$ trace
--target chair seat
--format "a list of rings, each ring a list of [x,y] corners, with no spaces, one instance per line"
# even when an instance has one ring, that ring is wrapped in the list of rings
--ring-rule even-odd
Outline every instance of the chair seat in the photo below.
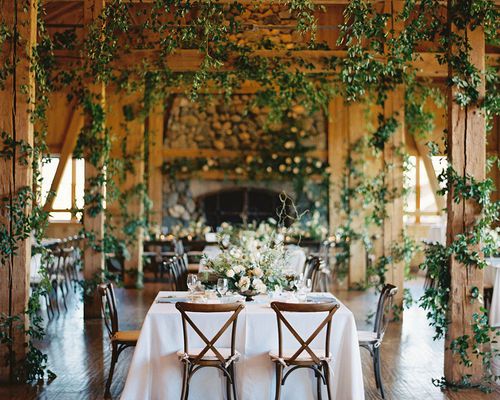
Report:
[[[381,341],[381,340],[377,338],[377,333],[372,331],[358,331],[358,340],[359,344],[374,344]]]
[[[212,350],[208,350],[203,356],[202,360],[211,361],[217,361],[218,359],[214,352]],[[231,359],[231,348],[217,348],[217,351],[223,356],[225,360]],[[204,348],[191,348],[187,354],[188,358],[196,358],[201,352]],[[186,357],[184,351],[178,351],[177,356],[182,359]],[[235,354],[232,361],[236,361],[239,359],[240,353],[235,350]]]
[[[124,342],[132,343],[133,342],[137,342],[138,339],[140,334],[140,330],[130,330],[126,331],[119,331],[114,334],[112,338],[113,341]]]
[[[283,357],[279,358],[279,351],[270,351],[269,355],[272,361],[276,361],[280,360],[286,361],[290,359],[295,353],[298,349],[283,349]],[[320,360],[330,362],[332,358],[332,354],[330,352],[328,356],[325,356],[325,350],[321,349],[311,349],[314,353]],[[305,350],[293,361],[304,362],[314,362],[314,361],[308,352]]]

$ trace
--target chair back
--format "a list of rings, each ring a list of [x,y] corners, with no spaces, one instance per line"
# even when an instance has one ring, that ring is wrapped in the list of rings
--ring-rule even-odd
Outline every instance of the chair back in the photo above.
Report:
[[[212,351],[213,353],[221,363],[225,363],[226,359],[215,346],[219,338],[231,327],[231,357],[235,356],[235,348],[236,330],[238,315],[244,308],[244,304],[240,303],[218,304],[202,304],[182,302],[177,302],[176,307],[180,312],[182,317],[183,327],[184,354],[189,354],[188,329],[188,323],[197,335],[206,345],[199,354],[191,361],[195,364],[199,362],[206,355],[208,351]],[[227,320],[213,337],[210,341],[206,336],[190,317],[190,313],[226,313],[231,314]]]
[[[98,292],[101,298],[101,309],[106,328],[108,332],[109,337],[112,338],[119,329],[118,316],[116,304],[114,291],[112,283],[103,283],[98,286]]]
[[[377,307],[374,326],[374,330],[377,334],[377,338],[380,339],[384,336],[388,324],[390,319],[388,315],[387,311],[392,309],[393,299],[398,290],[397,287],[391,284],[385,284],[380,294],[378,302]]]
[[[328,357],[330,350],[330,339],[332,318],[335,313],[340,307],[338,303],[316,303],[318,304],[298,303],[271,302],[271,307],[275,312],[277,317],[278,333],[278,356],[283,359],[283,331],[282,326],[283,324],[299,343],[300,347],[291,357],[287,359],[287,362],[292,363],[304,352],[307,352],[314,362],[317,364],[321,363],[320,357],[309,347],[315,338],[321,333],[323,329],[326,329],[325,342],[325,357]],[[309,337],[305,340],[295,329],[285,316],[283,312],[302,313],[308,313],[327,312],[328,314]]]
[[[308,256],[305,263],[304,268],[304,279],[312,279],[315,272],[319,270],[321,262],[320,263],[320,258],[316,256]]]

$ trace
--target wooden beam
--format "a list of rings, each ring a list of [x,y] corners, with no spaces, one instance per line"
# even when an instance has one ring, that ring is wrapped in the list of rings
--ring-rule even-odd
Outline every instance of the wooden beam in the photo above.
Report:
[[[386,177],[386,182],[388,193],[396,192],[398,195],[394,200],[388,203],[386,207],[387,213],[390,217],[384,220],[383,229],[383,236],[384,256],[391,257],[393,245],[400,242],[404,227],[403,220],[403,208],[404,202],[402,197],[404,177],[403,174],[403,158],[400,151],[404,148],[404,143],[405,121],[404,117],[405,103],[404,87],[400,86],[388,94],[387,98],[384,104],[384,118],[394,117],[398,121],[398,126],[396,130],[385,145],[384,150],[384,160],[389,167]],[[404,261],[390,263],[386,276],[386,282],[390,283],[398,287],[398,292],[395,298],[395,303],[400,306],[402,305],[404,285]],[[384,10],[392,15],[388,28],[395,33],[400,32],[403,27],[403,22],[398,20],[395,15],[403,9],[404,1],[398,0],[386,0]]]
[[[470,341],[468,352],[471,366],[467,367],[462,363],[458,354],[453,354],[449,349],[452,340],[465,335],[473,336],[472,327],[473,315],[480,312],[481,303],[472,297],[472,288],[476,287],[479,293],[483,293],[483,270],[474,266],[466,267],[453,257],[449,261],[449,265],[451,277],[448,321],[450,322],[445,342],[445,353],[444,370],[445,378],[450,382],[461,382],[465,375],[470,376],[471,383],[480,383],[483,375],[482,358],[472,354]],[[454,100],[457,89],[454,85],[448,89],[448,162],[460,176],[470,175],[480,182],[485,179],[486,151],[486,134],[484,113],[480,106],[475,104],[465,107],[460,107]],[[457,236],[471,230],[476,221],[480,217],[481,209],[473,200],[454,202],[454,187],[447,196],[448,221],[447,226],[447,245],[451,244]],[[465,31],[453,29],[454,33],[467,40],[470,47],[470,61],[480,72],[485,70],[485,41],[482,27],[478,27],[473,31]],[[484,76],[479,84],[480,98],[484,97],[485,89]],[[453,75],[453,71],[450,66],[450,79]],[[479,251],[479,244],[477,249],[469,249]]]
[[[88,242],[84,250],[84,266],[83,271],[84,279],[91,281],[102,275],[105,265],[104,252],[93,249]],[[93,236],[97,244],[103,243],[104,239],[104,212],[101,212],[96,215],[90,215],[85,209],[83,219],[85,231]],[[103,171],[99,171],[92,163],[87,160],[85,162],[85,191],[105,197],[105,187],[101,186],[95,187],[90,184]],[[97,19],[105,5],[105,0],[84,0],[84,21],[86,28],[90,27],[93,21]],[[96,290],[92,297],[87,298],[84,307],[84,319],[101,318],[100,301]],[[91,94],[97,98],[103,108],[105,104],[105,85],[102,83],[95,83],[93,78],[89,78],[86,84]],[[92,125],[92,120],[85,116],[84,125]],[[88,153],[93,150],[87,149]]]
[[[52,209],[53,203],[57,195],[62,177],[69,160],[70,160],[77,142],[78,136],[83,126],[84,122],[83,114],[81,109],[77,108],[76,104],[73,104],[70,120],[66,128],[58,165],[52,182],[51,187],[44,206],[44,211],[49,211]]]
[[[250,57],[280,58],[284,60],[303,59],[315,66],[311,69],[299,67],[300,71],[314,74],[333,74],[338,72],[338,68],[334,70],[325,68],[321,61],[334,57],[347,58],[347,51],[341,50],[257,50],[249,54]],[[198,71],[205,55],[196,49],[179,49],[165,57],[165,64],[174,72],[191,72]],[[156,49],[133,49],[111,63],[114,69],[130,69],[142,65],[152,70],[156,68],[154,62],[158,61],[161,53]],[[421,52],[416,54],[416,59],[411,64],[416,70],[418,77],[443,78],[447,77],[447,65],[439,63],[437,58],[443,54],[434,52]],[[54,53],[58,62],[62,64],[79,62],[81,58],[80,52],[76,50],[55,50]],[[488,54],[488,66],[500,66],[500,54]],[[229,58],[222,70],[229,71],[233,69],[232,63],[237,55]],[[384,60],[382,56],[377,55],[377,59]]]
[[[33,147],[34,131],[31,119],[35,94],[35,82],[31,62],[33,49],[36,43],[37,15],[37,0],[23,1],[0,1],[0,19],[14,39],[9,38],[0,46],[0,65],[12,67],[5,79],[0,94],[0,132],[5,132],[15,141]],[[0,315],[7,317],[17,317],[19,321],[1,329],[11,343],[0,343],[0,383],[14,382],[14,372],[26,355],[26,331],[29,322],[25,314],[30,293],[29,284],[31,252],[31,239],[28,232],[28,238],[17,241],[11,254],[3,254],[5,261],[0,266]],[[24,202],[20,201],[22,190],[32,190],[32,160],[19,146],[4,149],[13,152],[13,157],[0,157],[0,199],[7,199],[0,207],[0,226],[9,234],[15,235],[12,224],[20,222],[16,208],[22,207],[25,214],[29,215],[31,211],[31,203],[29,199]],[[2,141],[0,150],[4,150]]]
[[[147,121],[147,125],[149,141],[148,182],[148,191],[152,206],[150,222],[161,228],[163,221],[163,174],[161,168],[163,163],[165,150],[163,148],[164,126],[165,112],[163,105],[157,105],[150,113]]]
[[[355,288],[364,287],[366,280],[366,252],[364,244],[362,240],[352,240],[350,246],[350,255],[348,281],[349,288]],[[352,104],[346,109],[347,117],[349,141],[350,146],[359,141],[362,137],[366,135],[367,127],[367,123],[362,104]],[[356,198],[356,195],[349,199],[351,211],[353,209],[351,226],[355,232],[361,233],[365,230],[364,223],[365,214],[359,211],[364,209],[362,198]],[[376,170],[380,168],[376,159],[365,158],[362,168],[365,174],[372,169]],[[350,155],[356,163],[361,157],[366,157],[366,154],[357,154],[353,151]],[[351,180],[348,185],[352,188],[354,185]]]

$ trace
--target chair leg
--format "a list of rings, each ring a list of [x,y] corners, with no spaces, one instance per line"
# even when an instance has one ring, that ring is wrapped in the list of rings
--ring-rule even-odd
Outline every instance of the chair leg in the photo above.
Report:
[[[230,366],[230,371],[232,382],[233,400],[238,400],[236,387],[235,368],[235,364],[233,362]]]
[[[52,284],[54,293],[56,309],[57,309],[58,315],[60,314],[58,290],[58,285],[57,281],[53,281]]]
[[[320,372],[315,370],[316,381],[317,397],[318,400],[322,400],[322,389],[321,384],[322,386],[321,374]]]
[[[375,372],[377,386],[380,390],[381,395],[382,399],[385,399],[384,391],[382,381],[381,375],[380,356],[380,348],[378,347],[374,349],[374,364],[376,365]]]
[[[231,400],[231,380],[229,376],[225,376],[226,382],[226,400]]]
[[[283,367],[280,363],[276,362],[275,364],[276,368],[276,389],[275,400],[280,400],[281,396],[282,377],[283,373]]]
[[[185,362],[184,365],[183,379],[181,396],[181,400],[186,400],[188,395],[188,386],[189,370],[189,366],[187,362]]]
[[[109,372],[108,377],[105,388],[105,392],[104,396],[106,399],[111,397],[110,393],[110,389],[113,377],[115,365],[118,359],[119,353],[118,354],[118,349],[116,345],[112,345],[112,352],[111,363]]]
[[[333,398],[331,393],[330,378],[330,368],[327,362],[324,362],[323,366],[325,379],[326,383],[327,390],[328,400],[332,400]]]

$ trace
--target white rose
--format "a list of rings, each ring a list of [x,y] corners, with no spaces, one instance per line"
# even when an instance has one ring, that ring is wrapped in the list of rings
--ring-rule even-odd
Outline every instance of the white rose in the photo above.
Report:
[[[241,265],[237,265],[233,267],[233,269],[236,274],[238,274],[244,271],[244,267]]]
[[[229,278],[233,278],[235,275],[235,271],[231,269],[230,269],[226,272],[226,276]]]

